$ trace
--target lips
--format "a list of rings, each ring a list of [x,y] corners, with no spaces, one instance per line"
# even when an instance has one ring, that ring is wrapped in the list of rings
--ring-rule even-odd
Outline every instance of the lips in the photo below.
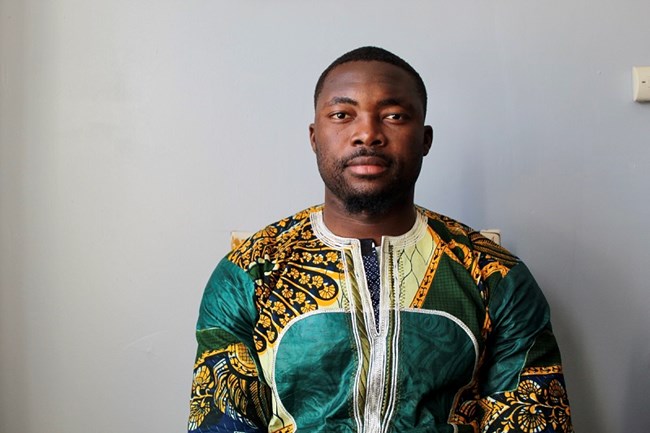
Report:
[[[355,174],[363,176],[371,176],[380,174],[387,170],[389,164],[387,160],[379,156],[367,156],[357,156],[348,160],[345,166],[350,171]]]

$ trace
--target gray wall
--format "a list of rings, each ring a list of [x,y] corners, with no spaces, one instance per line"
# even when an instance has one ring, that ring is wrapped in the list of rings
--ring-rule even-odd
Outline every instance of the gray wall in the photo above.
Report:
[[[631,67],[650,64],[650,3],[646,0],[340,1],[58,1],[0,1],[0,238],[0,432],[34,433],[179,432],[185,428],[194,351],[193,329],[202,288],[215,263],[226,251],[230,229],[253,229],[321,200],[322,188],[308,143],[307,126],[312,117],[311,92],[318,74],[336,55],[361,44],[378,44],[405,56],[422,74],[430,91],[429,121],[435,129],[434,149],[427,158],[417,192],[418,202],[477,227],[502,228],[504,244],[528,262],[552,305],[555,330],[562,347],[576,430],[585,433],[645,433],[650,423],[650,349],[649,236],[650,106],[631,102]]]

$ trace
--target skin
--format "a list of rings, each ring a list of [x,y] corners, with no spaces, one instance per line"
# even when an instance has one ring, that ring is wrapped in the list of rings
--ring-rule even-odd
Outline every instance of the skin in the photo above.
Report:
[[[331,231],[340,236],[354,238],[371,238],[379,245],[383,236],[396,236],[406,233],[415,223],[414,189],[424,156],[429,152],[432,141],[432,128],[424,123],[424,108],[418,94],[414,79],[405,71],[391,64],[374,61],[354,61],[337,66],[328,76],[316,103],[314,123],[309,126],[311,146],[317,157],[318,166],[325,185],[324,222]],[[359,209],[346,206],[351,195],[375,204],[374,197],[384,197],[380,209],[372,206]]]

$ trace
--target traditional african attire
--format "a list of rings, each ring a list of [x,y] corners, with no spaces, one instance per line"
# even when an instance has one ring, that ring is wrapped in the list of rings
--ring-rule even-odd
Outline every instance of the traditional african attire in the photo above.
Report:
[[[221,261],[205,288],[197,328],[198,349],[192,391],[189,427],[190,432],[421,433],[466,432],[573,432],[558,348],[550,325],[548,304],[527,268],[519,259],[463,224],[419,207],[414,227],[402,236],[383,238],[379,251],[379,296],[372,296],[368,286],[367,265],[359,240],[337,237],[324,224],[320,205],[282,220],[254,234]]]

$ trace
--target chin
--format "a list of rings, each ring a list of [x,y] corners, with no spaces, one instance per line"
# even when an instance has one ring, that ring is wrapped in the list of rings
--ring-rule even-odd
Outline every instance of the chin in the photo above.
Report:
[[[346,197],[343,201],[347,211],[352,214],[359,214],[361,213],[375,215],[380,215],[385,213],[393,207],[399,200],[399,196],[394,194],[383,192],[378,193],[370,193],[353,195]]]

